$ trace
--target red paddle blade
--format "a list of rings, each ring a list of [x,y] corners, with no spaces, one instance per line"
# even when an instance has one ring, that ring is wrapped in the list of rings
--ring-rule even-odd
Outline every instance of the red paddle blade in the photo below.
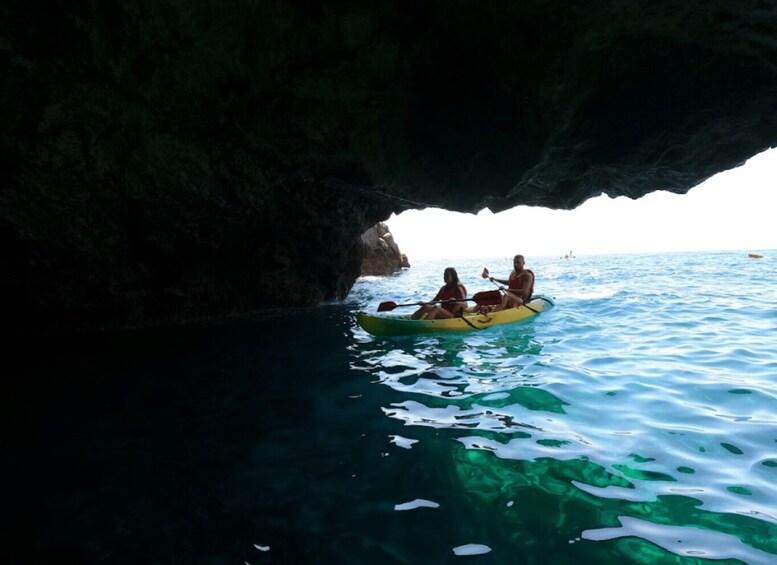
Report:
[[[502,296],[499,290],[494,290],[492,291],[484,291],[474,294],[472,298],[477,304],[481,306],[496,305],[500,304],[502,300]]]
[[[388,302],[383,302],[379,304],[377,310],[378,312],[391,311],[397,307],[396,303],[392,301],[386,301]]]

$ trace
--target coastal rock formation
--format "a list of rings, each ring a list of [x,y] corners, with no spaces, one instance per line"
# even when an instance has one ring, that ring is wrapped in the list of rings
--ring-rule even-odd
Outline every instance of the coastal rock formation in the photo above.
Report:
[[[434,206],[463,212],[498,211],[522,204],[569,209],[600,193],[637,197],[658,189],[682,193],[717,172],[736,166],[777,142],[777,10],[771,2],[710,0],[561,3],[548,0],[378,3],[238,1],[47,2],[32,0],[5,5],[0,32],[0,303],[7,325],[39,331],[52,328],[136,326],[219,316],[271,306],[309,305],[346,295],[361,269],[361,233],[393,212]]]
[[[405,254],[401,252],[386,224],[381,221],[361,235],[363,246],[363,257],[360,275],[365,276],[384,276],[392,274],[410,266],[409,262]]]

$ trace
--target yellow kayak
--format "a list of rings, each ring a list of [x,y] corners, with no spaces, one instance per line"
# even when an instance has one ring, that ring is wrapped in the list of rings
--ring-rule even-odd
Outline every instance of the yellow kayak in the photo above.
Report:
[[[420,319],[412,320],[409,315],[401,316],[379,316],[361,312],[357,313],[357,323],[368,332],[376,336],[389,336],[410,335],[439,332],[467,331],[477,329],[483,329],[497,325],[507,324],[531,318],[555,305],[550,298],[540,295],[535,295],[529,303],[516,308],[510,308],[498,312],[482,313],[470,313],[460,317],[429,320]]]

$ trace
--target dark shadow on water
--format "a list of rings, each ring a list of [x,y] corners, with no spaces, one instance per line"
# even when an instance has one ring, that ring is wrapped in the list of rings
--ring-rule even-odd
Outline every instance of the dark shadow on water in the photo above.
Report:
[[[380,409],[365,399],[366,378],[347,367],[349,315],[344,308],[322,308],[287,316],[277,316],[210,329],[147,331],[50,339],[18,344],[5,357],[0,454],[6,485],[2,546],[9,563],[151,563],[336,562],[337,537],[348,531],[344,509],[360,503],[353,475],[365,476],[364,444],[374,438],[383,420],[364,415]],[[272,548],[262,553],[253,544]]]

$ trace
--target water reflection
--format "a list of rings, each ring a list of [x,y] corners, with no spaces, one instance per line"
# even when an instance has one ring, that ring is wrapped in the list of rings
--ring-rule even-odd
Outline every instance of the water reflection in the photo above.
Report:
[[[681,556],[720,560],[725,559],[735,559],[753,565],[762,565],[773,564],[775,560],[774,556],[747,545],[735,535],[691,527],[668,525],[621,515],[618,527],[587,530],[580,535],[583,539],[597,541],[624,538],[639,538],[647,540],[668,551]],[[648,551],[657,557],[655,549],[648,548]]]
[[[468,518],[476,521],[479,539],[499,539],[523,548],[537,540],[563,537],[570,544],[588,544],[586,556],[607,560],[613,550],[632,556],[644,550],[660,561],[670,552],[685,557],[748,559],[759,564],[765,555],[777,553],[777,522],[770,507],[753,502],[738,508],[730,497],[773,500],[774,487],[766,484],[777,463],[763,456],[755,463],[765,480],[755,485],[743,480],[736,466],[716,465],[723,457],[747,457],[748,439],[718,439],[706,419],[709,412],[729,435],[731,421],[747,423],[759,443],[773,417],[742,414],[752,396],[750,389],[708,385],[711,402],[702,406],[698,394],[693,405],[675,388],[630,375],[615,380],[609,371],[631,367],[630,358],[593,357],[575,367],[557,356],[567,346],[555,337],[538,339],[532,326],[497,328],[472,334],[381,339],[362,336],[353,349],[352,368],[371,374],[374,386],[387,387],[394,393],[380,409],[413,439],[396,436],[412,446],[420,462],[430,452],[447,462],[448,498],[439,500],[442,509],[457,503]],[[666,533],[683,528],[682,539],[694,542],[680,549],[666,545]],[[718,546],[730,537],[740,540],[738,548],[722,553]],[[735,416],[721,412],[720,407],[736,401],[740,407]],[[678,405],[694,408],[686,413],[676,412]],[[693,533],[700,528],[708,530],[707,536]]]

